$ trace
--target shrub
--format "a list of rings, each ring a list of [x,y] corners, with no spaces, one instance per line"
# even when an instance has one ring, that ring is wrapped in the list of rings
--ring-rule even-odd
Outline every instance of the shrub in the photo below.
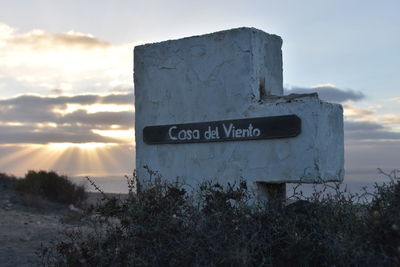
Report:
[[[400,266],[399,214],[400,206],[399,181],[395,179],[389,184],[378,186],[371,202],[356,201],[360,196],[347,194],[337,186],[333,187],[333,193],[316,192],[309,198],[295,192],[292,197],[298,200],[292,204],[284,206],[273,203],[257,203],[250,198],[253,194],[244,181],[236,184],[224,186],[214,182],[203,183],[197,190],[190,193],[182,186],[166,182],[158,176],[135,194],[131,192],[127,199],[110,198],[86,211],[95,226],[92,232],[73,231],[65,233],[66,239],[40,251],[43,266]]]
[[[49,200],[52,201],[65,204],[71,204],[78,205],[87,198],[87,194],[85,190],[84,186],[80,186],[75,184],[69,180],[67,176],[62,175],[58,175],[57,173],[52,171],[48,172],[44,171],[39,171],[37,172],[32,170],[27,173],[23,179],[19,179],[16,184],[16,189],[18,192],[28,194],[40,196]]]
[[[5,189],[5,190],[9,189],[13,189],[17,181],[17,178],[13,176],[8,175],[3,173],[0,173],[0,189]]]

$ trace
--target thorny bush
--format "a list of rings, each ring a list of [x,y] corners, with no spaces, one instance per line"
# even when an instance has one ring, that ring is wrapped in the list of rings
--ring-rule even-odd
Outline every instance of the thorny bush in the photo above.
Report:
[[[147,183],[138,187],[136,175],[128,179],[129,197],[123,200],[104,196],[104,201],[88,210],[87,215],[94,223],[93,231],[87,232],[81,231],[65,232],[66,238],[50,247],[43,248],[41,252],[41,262],[43,266],[252,266],[400,266],[400,185],[396,170],[386,175],[390,178],[390,182],[380,186],[376,185],[376,191],[369,196],[371,200],[362,200],[365,195],[351,195],[337,186],[326,185],[327,190],[316,191],[308,198],[297,192],[295,187],[292,197],[292,204],[263,203],[255,201],[254,194],[244,181],[234,184],[222,185],[215,182],[206,182],[200,185],[197,190],[190,191],[178,183],[168,183],[156,172],[149,170],[150,178]]]

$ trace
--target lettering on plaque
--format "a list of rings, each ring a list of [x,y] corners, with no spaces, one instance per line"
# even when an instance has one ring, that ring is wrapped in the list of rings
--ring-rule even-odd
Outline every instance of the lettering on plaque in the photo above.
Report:
[[[265,139],[271,139],[295,137],[301,133],[301,119],[295,115],[285,115],[283,116],[278,116],[219,121],[178,124],[155,126],[146,126],[143,130],[143,134],[144,142],[151,145],[163,144],[198,143],[213,142],[236,141],[241,141]]]

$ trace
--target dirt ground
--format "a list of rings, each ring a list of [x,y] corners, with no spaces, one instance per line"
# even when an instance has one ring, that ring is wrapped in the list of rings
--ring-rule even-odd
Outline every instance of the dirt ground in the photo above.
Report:
[[[0,190],[0,266],[40,266],[40,259],[37,254],[42,245],[46,246],[53,240],[59,241],[63,237],[61,231],[78,227],[85,227],[77,220],[72,219],[77,217],[77,211],[72,210],[71,206],[55,204],[35,197],[22,197],[8,188],[1,187]],[[92,203],[96,202],[100,195],[95,193],[90,193],[89,200]]]

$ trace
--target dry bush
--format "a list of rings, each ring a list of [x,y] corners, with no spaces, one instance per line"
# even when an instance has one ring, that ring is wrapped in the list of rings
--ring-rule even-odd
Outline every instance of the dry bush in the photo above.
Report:
[[[5,190],[14,189],[14,187],[17,181],[17,178],[15,176],[11,176],[4,173],[0,173],[0,190]]]
[[[398,178],[391,174],[392,182],[377,187],[376,192],[372,193],[372,201],[358,201],[361,197],[346,193],[338,186],[326,185],[333,188],[333,193],[316,192],[309,198],[295,192],[292,197],[298,200],[294,204],[284,206],[273,203],[265,204],[252,201],[253,192],[248,189],[244,180],[237,184],[224,186],[211,182],[204,183],[194,192],[188,193],[182,185],[164,182],[157,173],[152,172],[153,178],[135,194],[131,193],[126,200],[111,198],[88,210],[87,214],[94,224],[93,232],[84,234],[78,231],[66,232],[64,240],[41,251],[42,266],[400,266],[400,241],[399,236],[400,214],[400,186]]]
[[[55,172],[51,171],[50,172],[44,171],[28,171],[28,172],[23,179],[19,179],[16,183],[15,189],[19,192],[23,194],[28,194],[42,197],[48,200],[64,204],[70,204],[79,205],[87,198],[87,194],[85,190],[84,186],[77,185],[70,181],[67,176],[59,175]]]

